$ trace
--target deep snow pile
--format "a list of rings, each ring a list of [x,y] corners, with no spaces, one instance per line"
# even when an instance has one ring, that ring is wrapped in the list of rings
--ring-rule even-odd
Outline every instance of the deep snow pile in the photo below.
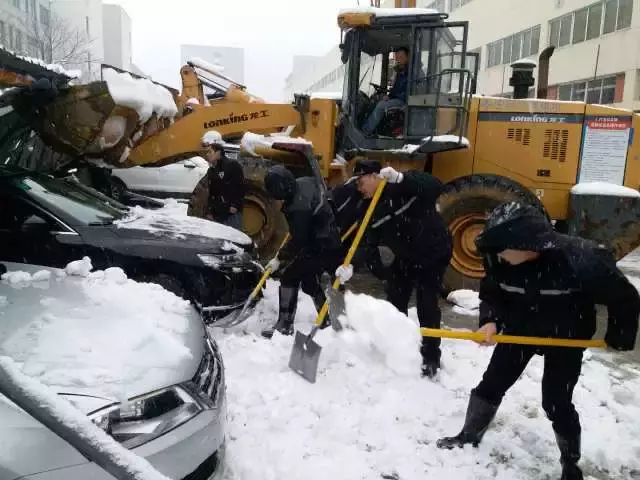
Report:
[[[186,239],[188,234],[215,239],[220,239],[245,245],[251,245],[251,238],[242,232],[231,227],[211,221],[195,217],[186,216],[187,206],[174,200],[170,200],[165,203],[165,207],[156,210],[146,209],[137,205],[131,209],[128,216],[115,222],[118,228],[124,228],[147,231],[161,235],[167,234],[178,239]]]
[[[450,292],[447,297],[448,301],[454,304],[453,311],[459,314],[469,316],[479,316],[479,311],[480,301],[478,292],[466,289],[463,289]]]
[[[347,295],[347,308],[351,324],[362,330],[362,335],[339,339],[331,329],[321,331],[315,338],[323,346],[317,383],[312,385],[289,370],[287,366],[293,339],[275,334],[271,342],[253,334],[277,318],[277,282],[268,281],[265,296],[246,325],[234,333],[212,329],[222,349],[227,373],[229,419],[228,442],[229,478],[235,480],[394,478],[405,480],[430,478],[514,480],[560,478],[559,456],[551,427],[540,405],[541,358],[536,357],[506,398],[494,423],[480,447],[456,451],[438,451],[434,442],[442,435],[457,433],[462,425],[470,389],[479,381],[493,350],[470,342],[443,340],[443,369],[435,382],[420,378],[416,333],[407,329],[408,320],[383,301],[364,295]],[[623,366],[613,371],[590,352],[585,355],[584,370],[574,397],[583,422],[583,468],[596,479],[628,479],[640,476],[640,444],[636,441],[640,426],[640,373]],[[305,332],[316,314],[310,298],[301,296],[296,323]],[[372,338],[383,348],[368,348]]]
[[[123,399],[155,389],[167,379],[167,373],[195,357],[188,347],[189,327],[199,320],[188,302],[154,284],[140,283],[130,280],[120,268],[93,271],[90,259],[86,257],[69,264],[65,270],[56,270],[54,275],[35,274],[11,272],[0,286],[0,292],[6,300],[0,303],[0,354],[11,357],[20,367],[22,372],[51,387],[66,391],[71,389]],[[11,281],[12,276],[21,276],[18,285]],[[11,316],[4,316],[4,309],[9,307]],[[39,278],[39,283],[30,283]]]

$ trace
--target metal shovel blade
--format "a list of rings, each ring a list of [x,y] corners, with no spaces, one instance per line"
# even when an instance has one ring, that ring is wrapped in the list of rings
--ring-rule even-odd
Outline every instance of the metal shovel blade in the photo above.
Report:
[[[313,340],[313,336],[316,330],[315,327],[309,335],[305,335],[298,331],[295,335],[294,343],[289,362],[289,368],[293,371],[298,374],[311,383],[315,383],[316,379],[321,348],[322,347]]]

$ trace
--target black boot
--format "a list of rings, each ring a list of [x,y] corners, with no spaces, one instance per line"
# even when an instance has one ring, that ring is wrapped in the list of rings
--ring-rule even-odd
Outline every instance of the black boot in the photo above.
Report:
[[[422,363],[422,377],[426,377],[431,379],[435,377],[441,366],[440,359],[441,353],[438,342],[431,338],[423,337],[420,351],[423,360]]]
[[[560,480],[583,480],[583,475],[581,470],[577,465],[578,462],[581,456],[581,435],[579,431],[577,435],[564,437],[555,432],[556,440],[561,453],[562,475]]]
[[[265,338],[271,339],[275,330],[276,330],[283,335],[292,335],[294,330],[293,326],[297,309],[298,291],[297,287],[282,286],[282,284],[279,289],[279,313],[278,320],[276,324],[262,331],[261,335]]]
[[[484,434],[488,428],[498,409],[499,405],[492,405],[472,392],[469,402],[464,425],[460,433],[453,437],[445,437],[438,440],[436,444],[438,448],[445,449],[451,449],[455,447],[461,447],[467,444],[471,444],[475,447],[478,446]]]

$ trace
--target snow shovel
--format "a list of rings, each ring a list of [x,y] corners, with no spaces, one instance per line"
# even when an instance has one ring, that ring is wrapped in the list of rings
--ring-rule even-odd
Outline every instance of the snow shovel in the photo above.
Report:
[[[247,319],[246,313],[252,303],[260,292],[266,281],[270,276],[272,272],[271,267],[267,267],[256,286],[240,311],[232,320],[228,322],[214,323],[213,326],[228,328],[230,328],[238,325]],[[287,232],[274,257],[274,258],[278,258],[280,252],[290,238],[290,234]]]
[[[492,337],[498,343],[506,343],[528,345],[569,347],[588,348],[608,348],[604,340],[587,340],[522,336],[504,335],[499,334]],[[422,336],[435,337],[481,341],[486,337],[483,334],[474,332],[456,331],[441,329],[420,328]]]
[[[321,348],[313,339],[324,320],[329,310],[329,304],[326,299],[319,313],[309,335],[305,335],[298,331],[296,333],[292,350],[289,362],[289,368],[300,375],[311,383],[315,383],[318,369],[318,364]],[[382,180],[377,189],[372,199],[343,263],[345,267],[350,264],[367,227],[387,181]],[[340,285],[340,281],[337,277],[332,284],[332,294],[336,292]],[[333,322],[338,322],[337,317],[331,317]],[[340,328],[336,326],[333,328]]]

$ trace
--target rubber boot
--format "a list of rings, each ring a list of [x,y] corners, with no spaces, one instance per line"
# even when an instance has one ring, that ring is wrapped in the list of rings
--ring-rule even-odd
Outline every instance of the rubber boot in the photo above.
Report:
[[[297,287],[282,286],[282,284],[279,289],[279,315],[276,324],[262,331],[262,336],[265,338],[271,339],[275,330],[282,334],[288,336],[292,335],[294,330],[293,326],[297,309],[298,291]]]
[[[459,434],[453,437],[445,437],[438,440],[436,444],[438,448],[445,449],[451,449],[457,447],[462,447],[466,444],[471,444],[476,448],[479,444],[484,434],[488,428],[500,405],[493,405],[476,395],[472,393],[469,402],[464,425]]]
[[[563,437],[555,431],[556,440],[561,453],[562,475],[560,480],[583,480],[583,475],[581,470],[577,465],[578,462],[581,456],[581,434],[579,433],[573,437]]]
[[[435,377],[441,366],[440,359],[440,352],[439,347],[432,344],[433,340],[425,337],[423,337],[420,351],[422,358],[422,378],[426,377],[431,379]]]

